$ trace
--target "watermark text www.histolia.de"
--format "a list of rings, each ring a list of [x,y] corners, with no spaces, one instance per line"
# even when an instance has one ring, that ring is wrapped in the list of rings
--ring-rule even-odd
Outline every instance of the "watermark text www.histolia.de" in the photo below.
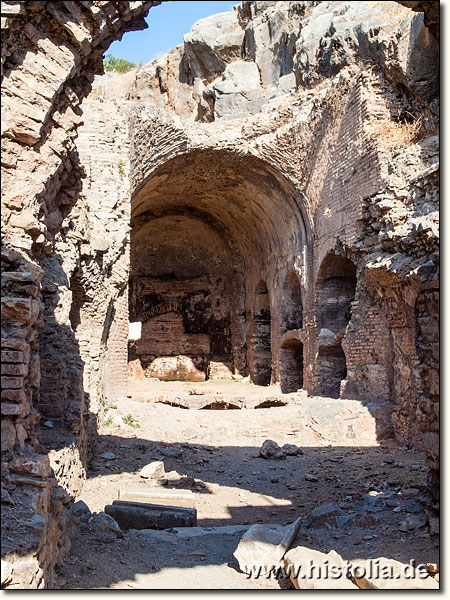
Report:
[[[275,566],[261,565],[252,565],[244,566],[242,570],[246,573],[248,578],[259,578],[276,579],[292,577],[305,580],[310,579],[330,579],[335,580],[352,577],[384,580],[405,579],[425,579],[429,577],[426,564],[418,564],[413,560],[399,568],[379,561],[381,559],[369,559],[362,564],[355,564],[345,561],[341,564],[337,564],[326,559],[318,564],[311,560],[303,565],[279,565]]]

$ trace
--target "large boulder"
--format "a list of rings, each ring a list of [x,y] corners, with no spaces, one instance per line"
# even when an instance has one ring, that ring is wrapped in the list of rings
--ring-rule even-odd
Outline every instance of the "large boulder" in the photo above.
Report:
[[[284,459],[286,455],[286,451],[282,448],[275,442],[269,439],[264,441],[260,449],[260,456],[266,459],[278,459],[276,460]]]
[[[260,85],[260,77],[257,65],[253,62],[237,61],[227,66],[222,76],[222,80],[216,80],[205,89],[204,96],[214,95],[215,101],[214,107],[215,117],[219,118],[231,115],[238,115],[253,114],[260,111],[261,107],[261,100],[263,97],[263,90]]]
[[[227,64],[240,58],[242,45],[244,37],[244,32],[240,25],[235,11],[231,11],[213,15],[198,21],[193,25],[190,32],[184,36],[185,55],[193,77],[211,81],[223,72]]]
[[[284,2],[252,2],[250,8],[251,18],[246,27],[244,45],[244,55],[246,59],[254,61],[260,73],[262,86],[268,90],[277,86],[280,78],[292,72],[293,68],[293,56],[295,52],[295,46],[299,33],[299,28],[301,20],[310,3],[306,2]],[[245,6],[241,9],[245,11]]]
[[[140,478],[160,480],[165,478],[165,469],[163,461],[155,461],[150,463],[143,467],[140,473]]]
[[[241,539],[234,555],[242,572],[250,574],[254,574],[260,569],[269,571],[278,566],[280,561],[279,546],[290,527],[277,524],[269,525],[256,524],[251,526]]]
[[[206,380],[206,373],[196,367],[191,357],[180,355],[178,356],[164,356],[154,359],[149,366],[145,368],[145,373],[146,377],[154,377],[164,381],[178,381],[201,382]]]

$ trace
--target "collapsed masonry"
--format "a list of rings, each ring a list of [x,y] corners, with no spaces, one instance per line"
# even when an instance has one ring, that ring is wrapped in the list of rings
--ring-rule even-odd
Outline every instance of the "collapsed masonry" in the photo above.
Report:
[[[432,472],[430,492],[438,494],[438,267],[438,42],[434,2],[424,15],[394,2],[242,2],[235,10],[197,22],[180,47],[132,73],[99,76],[103,51],[125,31],[144,27],[143,17],[154,2],[2,2],[3,133],[2,260],[2,500],[5,521],[15,522],[3,538],[3,553],[11,564],[10,587],[53,587],[53,567],[67,553],[71,500],[82,485],[89,453],[102,419],[104,403],[127,394],[127,374],[193,381],[247,374],[256,385],[278,384],[284,394],[304,388],[314,394],[355,398],[382,409],[393,432],[380,425],[380,436],[392,434],[410,447],[426,449]],[[128,322],[141,322],[141,336],[128,346]]]

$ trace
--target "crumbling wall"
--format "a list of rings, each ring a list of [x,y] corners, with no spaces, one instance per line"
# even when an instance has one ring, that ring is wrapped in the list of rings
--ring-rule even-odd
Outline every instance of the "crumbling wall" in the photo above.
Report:
[[[53,587],[53,565],[66,554],[71,498],[80,488],[88,445],[86,422],[88,403],[82,385],[82,360],[79,345],[70,323],[70,278],[75,266],[73,237],[61,230],[65,218],[69,224],[72,208],[79,199],[83,170],[74,141],[82,119],[81,101],[90,91],[94,73],[102,72],[102,55],[112,41],[126,31],[145,27],[143,17],[151,6],[160,2],[108,2],[96,3],[74,2],[2,2],[2,293],[2,349],[9,352],[7,367],[2,367],[2,474],[2,529],[2,555],[12,567],[6,581],[9,587],[28,588]],[[36,436],[36,426],[42,418],[53,418]],[[64,256],[64,247],[70,257]]]
[[[382,405],[377,415],[380,436],[391,428],[404,443],[425,448],[431,464],[431,491],[438,497],[438,337],[438,51],[435,14],[427,7],[425,18],[393,2],[245,2],[227,17],[211,18],[195,26],[183,45],[148,66],[123,76],[110,75],[94,83],[93,98],[83,103],[109,43],[124,31],[145,26],[142,17],[154,2],[3,2],[2,7],[3,46],[2,261],[2,473],[5,532],[3,552],[12,566],[9,587],[52,587],[54,563],[66,553],[71,498],[80,489],[91,440],[101,419],[105,397],[125,392],[129,219],[133,228],[167,215],[191,215],[214,227],[230,249],[232,259],[230,341],[236,373],[253,369],[255,292],[261,280],[267,286],[266,327],[271,337],[265,340],[267,382],[280,383],[288,391],[299,385],[317,392],[321,336],[317,321],[317,277],[324,258],[330,253],[351,259],[356,268],[356,288],[350,318],[340,345],[346,362],[339,393]],[[281,309],[284,282],[291,271],[299,277],[302,308],[302,326],[285,332]],[[290,378],[285,367],[304,371]]]

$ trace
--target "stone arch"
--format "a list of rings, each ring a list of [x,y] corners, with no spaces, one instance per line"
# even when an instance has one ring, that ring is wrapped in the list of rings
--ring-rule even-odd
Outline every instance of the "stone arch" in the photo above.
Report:
[[[253,382],[258,385],[269,385],[271,380],[272,364],[271,341],[271,319],[270,300],[268,290],[265,281],[261,280],[256,287],[253,311],[253,333],[251,342],[252,348],[252,353],[251,376]]]
[[[293,253],[308,243],[312,235],[308,201],[287,177],[267,162],[257,157],[224,150],[210,149],[194,149],[180,152],[179,146],[167,148],[162,165],[160,156],[153,157],[153,148],[144,149],[141,144],[139,150],[131,161],[132,201],[132,223],[146,214],[153,214],[164,211],[190,210],[205,213],[230,233],[243,258],[246,268],[252,268],[255,263],[264,267],[271,248],[289,249]]]
[[[336,397],[340,395],[341,383],[347,376],[347,366],[346,357],[342,344],[347,326],[351,317],[351,305],[354,300],[357,282],[356,275],[356,267],[351,260],[343,256],[331,252],[323,259],[316,282],[316,322],[319,340],[319,349],[316,360],[317,392]]]
[[[229,322],[223,324],[229,329],[227,352],[215,347],[213,331],[184,331],[184,333],[206,333],[212,337],[205,370],[207,376],[222,375],[232,371],[247,375],[250,362],[254,363],[253,301],[256,284],[255,273],[264,273],[265,280],[273,278],[278,267],[273,248],[288,260],[308,239],[307,210],[302,197],[288,179],[263,160],[223,150],[196,149],[171,156],[169,148],[163,163],[155,166],[144,175],[148,160],[143,166],[141,153],[131,160],[133,173],[141,165],[140,176],[133,178],[134,189],[131,210],[131,264],[130,309],[133,314],[133,252],[140,246],[147,247],[145,239],[152,238],[155,246],[148,255],[168,256],[172,255],[185,261],[183,268],[172,274],[168,271],[162,274],[180,279],[183,272],[195,274],[187,262],[187,250],[203,244],[202,260],[217,263],[221,277],[227,278],[230,301]],[[174,235],[168,241],[163,227],[156,226],[169,223],[172,228],[175,221],[186,231],[189,223],[195,224],[199,235],[183,244],[183,249],[174,252],[166,250],[174,243]],[[257,356],[257,362],[263,359],[265,376],[255,376],[266,385],[271,381],[271,358]],[[261,325],[261,317],[256,315],[256,327],[270,328],[270,324]],[[131,314],[131,320],[140,320],[137,315]],[[262,344],[270,349],[270,339]],[[165,248],[164,252],[157,252],[159,239],[159,248]],[[256,339],[263,335],[256,330]]]

